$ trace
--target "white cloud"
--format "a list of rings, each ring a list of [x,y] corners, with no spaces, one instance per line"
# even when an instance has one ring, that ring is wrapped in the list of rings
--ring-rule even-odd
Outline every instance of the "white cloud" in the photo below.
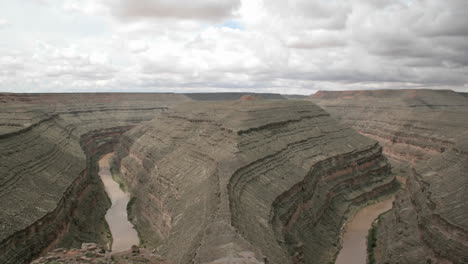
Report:
[[[468,78],[468,34],[467,30],[468,18],[463,12],[468,8],[465,0],[403,0],[399,1],[379,0],[346,1],[342,0],[241,0],[218,1],[212,0],[191,1],[147,0],[132,1],[126,0],[31,0],[27,1],[12,1],[5,4],[0,25],[5,21],[0,42],[0,90],[29,91],[227,91],[252,90],[262,92],[311,93],[319,89],[337,89],[416,88],[431,87],[467,90]]]
[[[0,29],[9,25],[10,24],[8,20],[0,18]]]

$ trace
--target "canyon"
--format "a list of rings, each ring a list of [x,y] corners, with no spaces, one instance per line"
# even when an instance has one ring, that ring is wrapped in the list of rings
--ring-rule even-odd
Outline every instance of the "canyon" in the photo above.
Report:
[[[114,240],[105,214],[112,205],[99,175],[99,160],[108,158],[113,178],[131,197],[125,212],[139,234],[141,254],[111,252],[116,259],[140,258],[143,263],[263,263],[334,263],[342,247],[345,253],[349,241],[362,240],[369,227],[368,263],[467,263],[468,211],[466,203],[468,180],[468,97],[456,92],[427,90],[319,92],[310,97],[252,93],[198,94],[115,93],[87,94],[0,94],[0,264],[28,263],[39,255],[38,264],[54,259],[67,263],[87,259],[82,243],[95,242],[92,250],[98,264]],[[359,235],[349,240],[349,234],[363,223]],[[385,201],[385,210],[379,207],[379,201]],[[366,210],[374,210],[372,215],[365,216]],[[392,207],[388,199],[395,196]]]
[[[111,238],[104,216],[110,204],[100,180],[97,176],[98,168],[97,162],[102,155],[109,152],[122,134],[142,121],[149,120],[156,114],[167,109],[170,104],[187,100],[185,96],[169,94],[75,94],[71,96],[67,94],[0,94],[0,154],[2,158],[0,166],[0,264],[27,263],[34,257],[55,247],[80,247],[83,242],[95,242],[106,245]]]
[[[395,190],[398,185],[390,170],[390,166],[377,143],[336,122],[322,109],[306,101],[293,101],[247,100],[206,103],[194,102],[184,103],[125,133],[115,151],[113,167],[133,197],[130,216],[140,235],[143,245],[157,249],[158,253],[175,263],[312,263],[326,263],[334,259],[338,251],[342,225],[351,213],[371,201]]]
[[[468,181],[467,173],[468,161],[466,153],[468,134],[468,99],[462,94],[445,90],[378,90],[370,91],[319,92],[307,99],[318,104],[339,121],[354,128],[360,133],[376,140],[383,146],[383,151],[392,164],[394,172],[403,184],[395,199],[392,209],[379,217],[370,233],[372,248],[370,248],[369,263],[468,263],[468,206],[466,202]]]

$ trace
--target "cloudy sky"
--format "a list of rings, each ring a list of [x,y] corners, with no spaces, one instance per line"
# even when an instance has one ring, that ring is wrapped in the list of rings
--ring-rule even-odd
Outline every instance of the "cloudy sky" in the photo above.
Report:
[[[468,0],[234,0],[0,0],[0,92],[80,92],[131,91],[178,92],[247,91],[310,94],[318,90],[337,90],[391,88],[426,88],[449,89],[468,92]]]

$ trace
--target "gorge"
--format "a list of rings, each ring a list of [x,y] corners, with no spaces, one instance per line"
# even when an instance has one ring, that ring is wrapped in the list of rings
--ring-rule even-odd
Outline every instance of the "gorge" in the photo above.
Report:
[[[468,99],[462,94],[446,90],[378,90],[370,91],[319,92],[308,98],[322,107],[338,120],[354,128],[360,133],[376,140],[383,146],[383,151],[393,165],[394,171],[404,185],[396,196],[393,209],[381,216],[372,231],[376,240],[370,252],[372,263],[468,263],[468,206],[466,202],[468,181],[466,147],[468,136]]]
[[[115,252],[129,250],[132,244],[139,245],[147,260],[157,263],[321,263],[340,263],[339,251],[351,242],[363,239],[372,223],[370,238],[375,238],[369,251],[369,263],[467,263],[467,209],[465,203],[468,165],[467,158],[468,98],[454,92],[407,90],[399,92],[384,91],[320,92],[311,97],[286,100],[287,96],[240,94],[0,94],[0,176],[0,264],[26,263],[57,248],[81,248],[82,243],[94,242],[104,249]],[[125,239],[112,239],[112,220],[106,219],[112,196],[105,193],[105,176],[116,187],[119,183],[129,195],[129,203],[119,209],[137,230],[138,237],[133,236],[123,247],[116,243]],[[391,207],[390,198],[397,192],[392,208],[372,224],[374,218]],[[365,226],[356,237],[347,238],[357,225]],[[377,202],[385,200],[385,208]],[[118,184],[110,178],[110,171]]]

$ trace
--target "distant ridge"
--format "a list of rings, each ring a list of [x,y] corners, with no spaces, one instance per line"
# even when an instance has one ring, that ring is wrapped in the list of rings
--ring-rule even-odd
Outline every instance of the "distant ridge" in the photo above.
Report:
[[[228,100],[239,100],[242,96],[251,95],[262,97],[265,99],[285,100],[286,98],[279,94],[269,93],[260,93],[237,92],[233,93],[185,93],[184,95],[188,97],[193,100],[200,101],[205,101]]]
[[[301,100],[306,99],[310,96],[306,95],[292,94],[281,94],[281,96],[282,96],[289,100]]]

